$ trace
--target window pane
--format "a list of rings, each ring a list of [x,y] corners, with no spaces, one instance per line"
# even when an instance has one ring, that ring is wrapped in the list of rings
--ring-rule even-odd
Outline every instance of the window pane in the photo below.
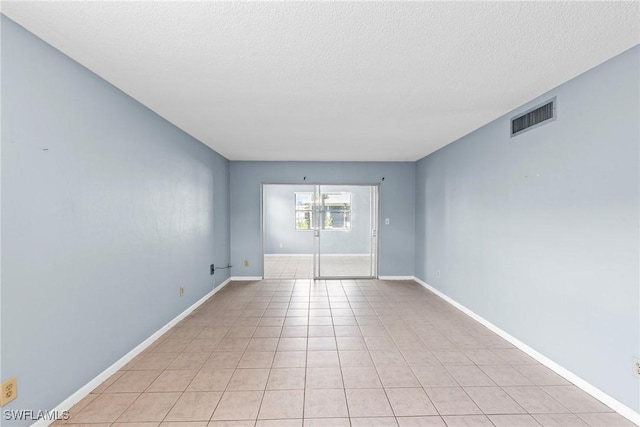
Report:
[[[311,229],[311,211],[296,211],[296,229],[299,230],[306,230]]]
[[[323,194],[323,202],[325,210],[324,229],[347,230],[351,229],[351,193],[345,192],[343,193],[327,193]]]
[[[324,193],[323,196],[325,206],[338,206],[350,209],[351,201],[351,193],[344,192],[342,193]]]
[[[325,228],[336,229],[350,229],[351,225],[350,216],[350,211],[330,211],[326,212],[325,221]]]
[[[313,192],[295,192],[295,210],[311,210],[313,206]]]
[[[322,224],[321,225],[324,229],[343,230],[351,230],[351,193],[347,192],[337,192],[335,193],[322,193],[322,204],[324,208]],[[311,192],[295,192],[295,198],[296,230],[309,230],[313,229],[313,213],[315,193]]]

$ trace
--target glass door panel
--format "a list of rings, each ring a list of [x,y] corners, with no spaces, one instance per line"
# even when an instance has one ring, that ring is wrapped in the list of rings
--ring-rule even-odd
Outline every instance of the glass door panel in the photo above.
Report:
[[[314,199],[314,233],[316,253],[314,257],[314,274],[316,278],[370,278],[376,276],[377,222],[377,186],[363,185],[318,185],[316,189]]]
[[[313,215],[316,185],[284,184],[263,184],[261,189],[262,227],[263,277],[267,279],[310,279],[314,277],[313,270],[313,258],[315,250]]]

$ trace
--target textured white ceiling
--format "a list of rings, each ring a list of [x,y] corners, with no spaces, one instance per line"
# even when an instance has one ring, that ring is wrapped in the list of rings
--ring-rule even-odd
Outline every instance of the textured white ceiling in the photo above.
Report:
[[[179,127],[232,160],[417,160],[539,95],[640,42],[639,2],[628,2],[190,2],[19,2],[2,2],[3,13]]]

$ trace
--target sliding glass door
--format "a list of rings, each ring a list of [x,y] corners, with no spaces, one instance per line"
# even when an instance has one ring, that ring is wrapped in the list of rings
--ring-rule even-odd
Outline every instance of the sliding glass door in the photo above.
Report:
[[[377,278],[377,239],[378,185],[332,185],[264,184],[262,188],[263,277],[270,279],[286,279],[309,278],[323,279],[340,278]]]
[[[372,278],[377,276],[377,224],[378,186],[364,185],[318,185],[315,190],[312,220],[314,231],[314,278],[322,279],[341,278]]]

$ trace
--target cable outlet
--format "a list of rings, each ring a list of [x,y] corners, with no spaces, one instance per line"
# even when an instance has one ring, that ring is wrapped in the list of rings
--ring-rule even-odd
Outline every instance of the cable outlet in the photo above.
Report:
[[[245,267],[249,267],[249,260],[244,260],[244,265]]]
[[[215,269],[214,264],[211,264],[210,267],[210,275],[214,275]]]
[[[635,357],[634,355],[633,360],[633,364],[634,374],[635,376],[640,378],[640,357]]]
[[[17,378],[14,376],[2,382],[0,388],[1,392],[0,399],[0,406],[4,406],[14,400],[17,396]]]
[[[180,286],[179,290],[179,294],[182,298],[183,294],[184,296],[185,290],[184,286]]]

